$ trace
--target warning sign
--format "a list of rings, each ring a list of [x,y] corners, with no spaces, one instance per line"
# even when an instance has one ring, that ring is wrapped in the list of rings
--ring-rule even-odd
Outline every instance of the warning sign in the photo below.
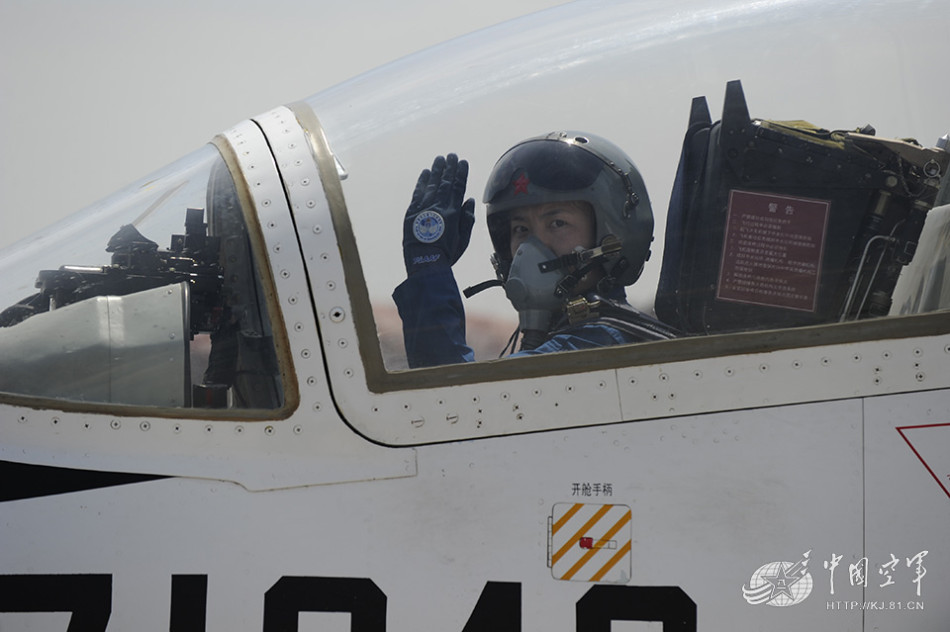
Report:
[[[824,242],[831,201],[793,197],[774,194],[731,190],[730,195],[717,295],[718,299],[815,312]]]
[[[549,563],[554,579],[591,582],[627,583],[631,575],[631,509],[624,505],[603,505],[579,503],[558,503],[553,508],[549,523]]]
[[[950,499],[950,423],[897,427],[898,431],[924,466],[944,492]]]

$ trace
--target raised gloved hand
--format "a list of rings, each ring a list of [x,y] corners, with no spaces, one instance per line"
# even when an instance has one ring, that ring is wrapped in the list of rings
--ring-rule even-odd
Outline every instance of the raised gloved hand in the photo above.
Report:
[[[404,220],[403,250],[407,274],[412,275],[427,267],[434,266],[452,266],[468,246],[475,219],[474,214],[475,200],[471,198],[463,202],[468,174],[468,163],[451,153],[445,157],[439,156],[435,158],[431,169],[424,170],[420,175]]]

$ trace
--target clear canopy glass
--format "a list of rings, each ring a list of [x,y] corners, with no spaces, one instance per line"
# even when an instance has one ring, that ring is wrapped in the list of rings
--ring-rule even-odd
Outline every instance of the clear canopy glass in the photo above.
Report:
[[[253,258],[244,214],[233,179],[217,149],[210,144],[165,169],[2,253],[0,263],[5,283],[0,290],[0,392],[89,403],[104,403],[172,408],[190,407],[275,409],[283,403],[268,313],[260,299],[258,267]]]
[[[462,288],[494,277],[481,197],[490,170],[500,155],[521,139],[557,130],[580,130],[610,139],[633,159],[645,179],[655,218],[653,253],[640,280],[626,291],[631,305],[653,314],[659,292],[679,296],[729,276],[731,287],[687,308],[692,334],[829,322],[855,314],[842,310],[855,269],[853,243],[881,195],[892,195],[884,170],[900,180],[901,149],[882,159],[870,140],[853,153],[871,153],[879,163],[871,177],[879,186],[858,200],[847,201],[827,189],[845,190],[855,185],[819,171],[804,172],[790,163],[771,173],[732,173],[712,195],[722,198],[734,189],[771,198],[738,197],[730,230],[724,215],[715,222],[693,222],[672,256],[664,254],[671,238],[668,211],[695,96],[706,96],[713,122],[722,116],[727,82],[740,79],[751,118],[769,121],[807,121],[814,125],[758,126],[784,138],[809,140],[817,154],[841,150],[840,161],[848,162],[855,142],[838,135],[834,149],[826,130],[860,130],[870,123],[880,138],[917,138],[929,148],[950,128],[945,108],[950,88],[933,74],[931,63],[946,58],[949,9],[945,3],[825,2],[810,0],[779,0],[763,2],[627,2],[575,3],[510,22],[406,58],[306,100],[321,119],[333,151],[347,172],[344,189],[388,370],[403,368],[401,324],[389,294],[405,277],[401,250],[402,220],[418,174],[436,155],[454,152],[471,163],[468,193],[479,201],[472,244],[453,269]],[[742,219],[741,206],[758,200],[783,212],[798,199],[817,200],[817,222],[789,224],[776,235],[786,253],[804,240],[820,248],[797,252],[783,277],[767,271],[769,254],[721,256],[722,245],[765,219]],[[478,359],[496,358],[518,321],[502,290],[495,289],[466,300],[468,337]],[[702,248],[687,285],[662,290],[661,269]],[[733,312],[720,309],[712,325],[700,324],[703,312],[716,301],[730,301],[743,314],[737,327],[726,326]],[[745,159],[750,168],[780,151],[781,140]],[[823,276],[822,284],[787,287],[789,275]],[[875,293],[859,282],[849,300],[856,305]],[[890,219],[882,240],[903,220]],[[745,307],[759,303],[767,318]],[[925,233],[940,230],[935,216]]]
[[[461,288],[494,278],[482,195],[498,156],[523,139],[558,130],[577,130],[609,139],[634,160],[646,183],[655,225],[651,255],[639,280],[625,290],[630,304],[692,336],[815,325],[868,317],[942,310],[950,306],[944,270],[950,212],[929,208],[947,203],[947,151],[930,148],[949,128],[950,85],[935,71],[947,55],[948,3],[793,0],[721,3],[687,2],[577,2],[481,31],[392,63],[305,100],[319,118],[344,179],[342,187],[362,266],[346,269],[348,280],[366,284],[378,339],[359,341],[381,347],[386,371],[406,368],[402,327],[390,294],[405,277],[401,248],[403,219],[417,176],[437,155],[455,152],[471,164],[467,193],[478,201],[473,240],[453,270]],[[176,408],[195,406],[274,409],[284,401],[269,316],[261,301],[259,266],[247,237],[248,210],[240,208],[233,177],[212,144],[39,235],[0,253],[0,394]],[[467,339],[479,361],[498,357],[518,319],[502,290],[493,288],[466,301]],[[884,141],[912,136],[921,143]]]

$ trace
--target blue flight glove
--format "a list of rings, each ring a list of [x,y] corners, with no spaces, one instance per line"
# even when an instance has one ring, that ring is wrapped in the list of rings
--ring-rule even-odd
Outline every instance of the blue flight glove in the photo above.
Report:
[[[410,276],[432,266],[452,267],[468,246],[475,219],[474,214],[475,200],[471,198],[463,202],[468,174],[468,163],[451,153],[445,157],[439,156],[435,158],[431,169],[424,170],[420,175],[404,220],[403,250],[407,274]]]

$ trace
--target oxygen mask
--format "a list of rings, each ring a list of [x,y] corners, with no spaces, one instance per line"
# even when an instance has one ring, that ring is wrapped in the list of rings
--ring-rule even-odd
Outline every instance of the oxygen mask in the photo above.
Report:
[[[532,235],[520,244],[512,260],[507,279],[504,285],[507,296],[519,315],[519,325],[521,330],[547,331],[551,324],[552,314],[562,308],[565,299],[556,296],[556,289],[564,274],[563,270],[541,271],[541,264],[558,258],[553,251]]]

